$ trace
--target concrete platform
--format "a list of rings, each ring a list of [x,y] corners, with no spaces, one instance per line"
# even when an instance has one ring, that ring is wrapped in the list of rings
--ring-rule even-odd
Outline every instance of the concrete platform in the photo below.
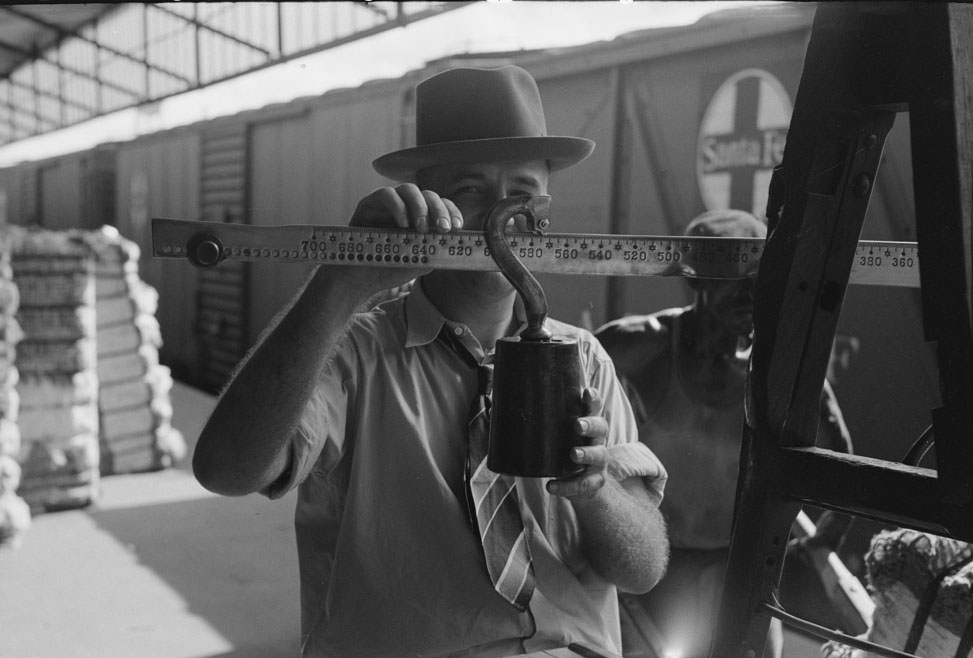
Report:
[[[274,503],[257,496],[223,499],[200,488],[184,463],[160,472],[104,477],[100,500],[90,508],[37,515],[19,549],[0,549],[0,658],[292,658],[298,655],[299,629],[298,571],[292,523],[294,494]],[[191,449],[215,399],[178,383],[173,389],[174,425],[184,433]]]

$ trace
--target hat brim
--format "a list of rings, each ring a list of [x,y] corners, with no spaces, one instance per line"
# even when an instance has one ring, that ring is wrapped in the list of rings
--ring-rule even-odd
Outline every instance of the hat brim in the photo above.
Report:
[[[547,160],[552,172],[579,163],[591,154],[596,144],[587,138],[555,136],[540,136],[535,137],[509,137],[434,143],[400,150],[382,156],[373,161],[373,167],[379,174],[395,180],[412,181],[419,170],[435,165]]]

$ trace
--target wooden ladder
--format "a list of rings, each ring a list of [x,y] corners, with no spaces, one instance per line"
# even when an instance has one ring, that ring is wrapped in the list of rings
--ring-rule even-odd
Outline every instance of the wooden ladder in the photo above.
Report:
[[[730,552],[720,616],[711,646],[710,658],[757,658],[762,655],[771,616],[795,624],[775,602],[789,531],[803,503],[973,542],[973,342],[971,338],[973,160],[973,6],[956,3],[873,3],[821,3],[816,11],[783,160],[770,185],[769,232],[757,280],[753,353],[747,388],[747,413]],[[867,457],[841,454],[814,446],[818,402],[854,254],[886,138],[898,112],[909,111],[925,340],[936,344],[942,406],[932,411],[937,466],[935,470]]]

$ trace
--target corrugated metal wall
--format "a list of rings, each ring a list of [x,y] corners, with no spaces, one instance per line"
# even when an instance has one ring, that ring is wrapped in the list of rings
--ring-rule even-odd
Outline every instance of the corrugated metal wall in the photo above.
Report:
[[[115,220],[115,146],[107,143],[89,150],[0,170],[0,183],[3,187],[5,208],[3,219],[11,224],[26,225],[38,225],[55,230],[73,228],[95,229],[103,225],[113,225]]]
[[[401,140],[401,83],[375,85],[359,95],[343,95],[296,114],[292,111],[272,120],[255,123],[251,129],[250,169],[250,223],[261,225],[306,224],[346,225],[359,199],[374,188],[389,183],[372,170],[370,163],[375,157],[399,147]],[[252,263],[250,291],[250,343],[254,342],[273,317],[294,295],[310,270],[310,266]]]
[[[199,350],[194,327],[198,271],[184,262],[151,258],[151,242],[150,221],[152,217],[195,219],[200,217],[200,135],[194,131],[175,131],[119,145],[117,156],[116,199],[116,225],[123,236],[137,243],[143,252],[139,270],[143,279],[159,292],[158,318],[163,339],[159,360],[170,367],[175,377],[183,382],[195,382],[199,375]]]
[[[198,347],[198,383],[207,390],[216,391],[224,384],[229,374],[245,353],[248,330],[247,265],[235,262],[225,262],[219,267],[199,270],[194,330]],[[231,223],[245,223],[247,202],[247,124],[237,118],[205,124],[201,131],[200,211],[204,220]]]
[[[0,169],[0,187],[4,201],[3,212],[0,216],[0,224],[6,223],[18,225],[29,225],[37,222],[37,171],[35,166],[25,164],[17,166]]]
[[[249,209],[249,223],[256,225],[275,225],[325,223],[316,218],[312,199],[318,173],[312,163],[309,117],[305,114],[257,123],[250,127],[250,151],[249,188],[251,203]],[[247,342],[252,345],[274,316],[295,293],[311,269],[311,265],[268,263],[252,263],[249,290],[250,301]]]
[[[46,228],[54,230],[80,227],[82,223],[82,195],[84,187],[83,166],[83,154],[72,154],[71,155],[42,163],[38,171],[38,187],[39,223]]]
[[[552,226],[550,230],[554,232],[610,233],[613,229],[612,190],[614,182],[612,136],[614,125],[614,106],[617,89],[614,78],[602,70],[539,80],[549,134],[585,137],[596,141],[596,148],[590,157],[577,165],[553,174],[550,182]],[[604,322],[609,313],[607,297],[608,283],[604,277],[567,277],[560,275],[539,275],[538,278],[547,294],[551,315],[563,320],[592,328]]]
[[[105,144],[94,148],[82,157],[81,219],[78,225],[83,229],[94,230],[106,225],[116,225],[116,171],[117,147],[113,144]]]
[[[738,71],[759,67],[779,79],[792,82],[795,90],[801,72],[804,50],[801,30],[728,44],[716,38],[690,51],[632,64],[624,70],[625,105],[624,110],[626,137],[619,142],[629,150],[624,166],[618,168],[627,179],[618,203],[621,214],[620,233],[679,235],[692,218],[707,209],[703,201],[697,176],[697,149],[704,113],[714,94],[723,82]],[[617,305],[611,310],[614,317],[689,303],[691,297],[684,281],[625,277],[618,282]]]

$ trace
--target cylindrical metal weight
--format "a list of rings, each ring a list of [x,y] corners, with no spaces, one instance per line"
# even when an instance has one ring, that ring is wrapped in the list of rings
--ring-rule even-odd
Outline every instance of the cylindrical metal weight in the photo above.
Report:
[[[496,345],[490,439],[487,466],[495,472],[527,477],[557,477],[579,472],[584,468],[570,460],[570,450],[583,442],[574,432],[572,424],[582,413],[583,374],[576,340],[556,338],[546,341],[523,341],[516,337],[501,339]]]

